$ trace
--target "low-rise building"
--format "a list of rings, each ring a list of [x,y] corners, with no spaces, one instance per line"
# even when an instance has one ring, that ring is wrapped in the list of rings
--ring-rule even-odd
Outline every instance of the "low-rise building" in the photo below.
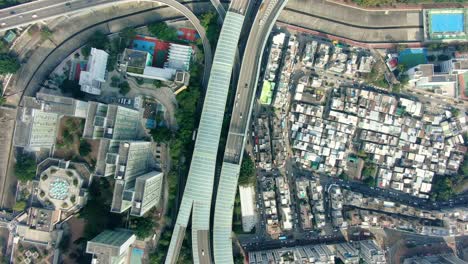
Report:
[[[367,263],[378,264],[385,264],[386,262],[384,251],[372,240],[366,240],[364,241],[360,241],[360,255],[363,260]]]
[[[92,264],[120,264],[129,263],[131,254],[130,249],[136,238],[132,231],[123,229],[118,229],[116,230],[106,230],[101,233],[97,236],[91,240],[87,242],[86,253],[92,254]]]
[[[349,243],[342,243],[336,245],[336,255],[343,263],[348,264],[358,264],[360,260],[359,253],[359,249],[356,248],[353,244]]]
[[[81,87],[81,91],[91,94],[96,95],[101,95],[101,86],[106,80],[106,76],[107,62],[109,54],[104,51],[95,48],[91,48],[91,52],[86,67],[86,71],[81,71],[80,75],[79,84]]]

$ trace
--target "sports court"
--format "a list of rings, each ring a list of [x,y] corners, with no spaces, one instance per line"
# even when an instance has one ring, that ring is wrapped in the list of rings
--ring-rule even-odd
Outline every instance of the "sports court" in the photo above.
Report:
[[[427,50],[423,48],[418,48],[414,49],[406,49],[400,52],[399,55],[398,59],[398,63],[401,64],[405,65],[406,69],[409,69],[418,65],[427,63]]]
[[[152,66],[159,67],[163,67],[164,63],[167,59],[168,52],[170,45],[168,42],[162,41],[156,38],[141,35],[137,35],[133,41],[132,46],[133,49],[141,51],[145,51],[151,54],[153,58]]]

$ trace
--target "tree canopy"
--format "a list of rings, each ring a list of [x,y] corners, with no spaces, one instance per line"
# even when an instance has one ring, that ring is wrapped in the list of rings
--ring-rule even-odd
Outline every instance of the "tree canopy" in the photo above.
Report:
[[[14,56],[10,54],[4,53],[0,53],[0,74],[5,74],[14,73],[20,68],[20,64],[17,58]]]
[[[209,41],[213,48],[215,47],[220,33],[220,28],[218,24],[217,23],[218,16],[216,13],[212,12],[209,12],[202,14],[200,21],[201,25],[205,28],[206,34]]]
[[[89,142],[83,139],[80,140],[79,151],[80,155],[83,157],[87,156],[91,151],[91,146]]]
[[[153,220],[152,215],[150,215],[146,217],[137,217],[133,218],[130,222],[130,228],[134,231],[136,236],[140,239],[144,239],[154,234],[153,229],[155,225],[155,223]]]
[[[151,129],[151,134],[153,138],[156,142],[167,143],[171,140],[172,136],[172,132],[169,128],[165,127],[159,127],[152,130]]]
[[[154,36],[158,38],[159,39],[169,41],[177,41],[178,39],[177,30],[174,28],[170,27],[164,22],[156,22],[158,23],[153,23],[149,25],[148,26],[148,30],[152,36]]]
[[[30,155],[22,154],[18,155],[17,156],[16,163],[14,168],[16,177],[22,182],[26,182],[35,178],[36,172],[36,161],[34,157]]]
[[[249,155],[245,154],[243,157],[240,170],[239,179],[239,185],[246,185],[255,184],[256,177],[255,165],[252,159]]]

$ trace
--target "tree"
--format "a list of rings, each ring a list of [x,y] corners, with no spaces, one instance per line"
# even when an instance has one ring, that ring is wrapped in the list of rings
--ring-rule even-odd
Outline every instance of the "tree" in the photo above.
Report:
[[[126,81],[125,81],[119,84],[120,93],[123,95],[126,95],[131,89],[129,83]]]
[[[79,99],[84,98],[85,94],[81,90],[81,86],[80,86],[78,81],[74,80],[65,79],[60,85],[59,87],[62,92],[63,93],[72,95],[72,97]]]
[[[242,161],[239,176],[239,185],[245,185],[254,184],[256,179],[255,176],[256,172],[255,169],[255,165],[253,161],[249,155],[244,155]]]
[[[451,58],[447,55],[445,54],[441,54],[437,56],[438,61],[446,61],[450,59]]]
[[[43,26],[41,29],[41,38],[44,39],[48,39],[53,35],[53,31],[48,28],[47,26]]]
[[[434,55],[431,55],[427,56],[428,61],[431,62],[435,61],[436,60],[436,56]]]
[[[120,78],[117,76],[113,76],[112,75],[111,80],[110,86],[113,87],[119,87],[120,82]]]
[[[23,211],[26,207],[26,201],[22,200],[18,201],[17,201],[14,206],[13,209],[15,211]]]
[[[84,157],[88,155],[91,151],[91,146],[89,142],[83,139],[80,140],[79,152],[82,157]]]
[[[432,195],[432,199],[445,201],[446,200],[447,200],[454,194],[453,189],[453,184],[452,180],[448,177],[440,176],[436,176],[436,177],[433,182]]]
[[[162,127],[158,128],[151,130],[151,134],[153,138],[156,142],[166,143],[170,141],[172,137],[172,132],[169,128],[165,127]]]
[[[450,109],[452,116],[457,117],[459,116],[460,112],[461,111],[457,108],[453,107]]]
[[[83,56],[88,57],[90,54],[91,48],[95,48],[103,50],[107,50],[109,47],[110,43],[108,38],[106,34],[100,31],[96,31],[89,39],[87,44],[81,49],[81,54],[82,52]]]
[[[370,187],[375,187],[376,183],[375,185],[375,178],[371,177],[373,176],[369,176],[365,178],[364,178],[363,182],[369,186]]]
[[[220,28],[217,22],[218,17],[216,13],[212,12],[209,12],[202,14],[200,22],[201,22],[201,24],[205,29],[207,37],[213,47],[213,49],[216,45],[220,32]]]
[[[99,178],[92,181],[91,185],[89,188],[89,194],[87,203],[80,213],[79,217],[86,220],[84,231],[85,240],[89,240],[91,239],[106,229],[112,229],[121,226],[121,216],[118,214],[114,214],[110,212],[111,208],[110,203],[111,205],[113,194],[113,190],[107,178]]]
[[[134,231],[136,236],[140,239],[144,239],[153,235],[153,228],[155,227],[155,223],[151,215],[150,215],[146,217],[141,217],[135,218],[130,221],[130,228]]]
[[[154,83],[152,84],[156,87],[154,88],[161,88],[162,86],[162,82],[160,80],[156,80],[152,82]]]
[[[178,39],[177,30],[173,28],[168,26],[165,22],[156,22],[158,23],[153,23],[149,25],[148,26],[148,30],[152,36],[158,37],[158,38],[162,40],[173,41],[177,41]]]
[[[20,64],[17,58],[16,57],[6,53],[0,53],[0,75],[12,73],[14,73],[20,68]]]
[[[134,28],[126,28],[120,32],[119,35],[121,38],[121,47],[120,51],[122,52],[123,51],[125,47],[127,47],[130,43],[136,36],[137,34]]]
[[[34,157],[30,155],[22,154],[18,154],[20,155],[17,155],[16,163],[14,169],[16,177],[22,182],[26,182],[35,178],[36,172],[36,161]]]

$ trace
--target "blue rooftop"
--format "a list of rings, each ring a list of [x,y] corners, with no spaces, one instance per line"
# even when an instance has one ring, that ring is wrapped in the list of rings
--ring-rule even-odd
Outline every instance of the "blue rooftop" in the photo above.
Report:
[[[134,39],[136,40],[133,40],[133,46],[132,48],[139,51],[144,51],[150,53],[153,57],[155,48],[155,43],[148,41],[138,39]]]

